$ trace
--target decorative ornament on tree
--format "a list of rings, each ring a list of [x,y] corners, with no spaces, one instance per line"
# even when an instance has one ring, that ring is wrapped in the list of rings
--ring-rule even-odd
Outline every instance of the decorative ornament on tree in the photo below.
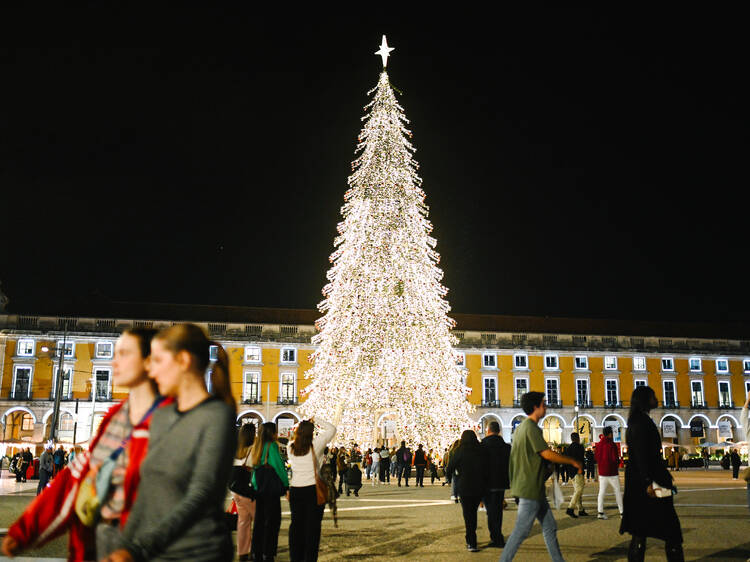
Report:
[[[374,444],[379,436],[376,425],[386,416],[395,418],[398,437],[414,445],[422,443],[431,447],[445,448],[459,436],[460,430],[474,426],[462,370],[456,363],[453,347],[458,341],[449,333],[455,323],[448,316],[447,289],[440,284],[442,277],[435,239],[429,236],[432,229],[413,152],[403,108],[398,104],[386,71],[382,72],[370,103],[352,167],[335,245],[319,309],[323,316],[315,323],[319,331],[314,337],[313,367],[304,374],[312,382],[302,391],[308,398],[299,409],[304,415],[333,420],[339,414],[337,440],[342,443]],[[390,49],[384,37],[379,52],[385,68]]]

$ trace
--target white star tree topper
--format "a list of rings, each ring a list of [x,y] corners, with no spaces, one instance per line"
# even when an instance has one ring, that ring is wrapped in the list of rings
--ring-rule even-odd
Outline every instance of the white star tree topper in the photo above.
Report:
[[[383,35],[379,51],[374,52],[376,55],[380,55],[382,57],[383,67],[386,68],[387,64],[387,60],[389,55],[391,51],[396,50],[388,46],[385,35]]]

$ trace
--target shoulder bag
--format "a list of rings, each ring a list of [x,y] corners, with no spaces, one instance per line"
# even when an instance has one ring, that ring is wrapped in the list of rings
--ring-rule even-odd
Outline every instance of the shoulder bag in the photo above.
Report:
[[[249,448],[242,465],[232,467],[232,471],[230,477],[229,490],[240,495],[251,499],[255,499],[256,493],[251,484],[253,468],[247,465],[247,462],[252,448]]]
[[[270,451],[270,444],[268,444],[262,466],[254,467],[255,486],[258,495],[265,497],[279,497],[285,494],[285,488],[280,478],[273,467],[268,464],[268,455]]]
[[[329,491],[327,484],[322,480],[319,474],[318,467],[314,450],[314,448],[311,444],[312,459],[315,478],[317,505],[321,506],[327,504]]]

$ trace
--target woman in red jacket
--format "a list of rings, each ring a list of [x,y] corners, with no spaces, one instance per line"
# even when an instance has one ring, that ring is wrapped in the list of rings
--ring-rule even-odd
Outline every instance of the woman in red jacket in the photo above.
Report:
[[[161,400],[147,371],[151,341],[157,330],[133,329],[123,333],[116,343],[113,364],[113,381],[115,385],[129,389],[128,397],[107,412],[89,446],[89,452],[79,454],[28,507],[18,520],[10,527],[2,545],[2,553],[11,557],[24,551],[38,547],[70,530],[68,559],[73,561],[98,559],[111,551],[111,544],[118,539],[133,504],[139,481],[139,466],[146,454],[148,443],[150,415]],[[126,445],[115,457],[107,498],[100,507],[94,526],[85,526],[76,513],[75,500],[83,481],[92,479],[104,462],[117,452],[124,441]]]

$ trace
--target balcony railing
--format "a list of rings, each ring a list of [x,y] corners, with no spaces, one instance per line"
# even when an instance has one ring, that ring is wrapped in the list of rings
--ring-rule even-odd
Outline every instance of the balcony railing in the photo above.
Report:
[[[735,409],[736,407],[733,401],[728,401],[730,402],[720,402],[718,407],[720,408],[718,409]]]
[[[604,406],[606,408],[623,408],[623,405],[621,401],[616,401],[614,402],[606,402]]]
[[[513,403],[513,407],[515,408],[519,408],[521,407],[521,403],[520,400],[514,400]]]
[[[499,408],[501,405],[499,400],[483,400],[480,405],[481,408]]]
[[[247,398],[242,401],[242,404],[252,405],[255,404],[262,404],[262,397],[257,397],[253,398]]]
[[[277,405],[298,405],[298,399],[296,398],[278,398],[277,401]]]
[[[679,409],[680,405],[678,401],[674,400],[675,401],[663,401],[662,403],[662,407],[668,409]]]
[[[562,408],[563,406],[561,399],[556,401],[547,401],[547,407],[552,408]]]
[[[705,409],[707,408],[706,404],[702,401],[691,401],[691,409]]]
[[[576,405],[580,408],[585,409],[591,408],[593,407],[593,403],[589,401],[577,401]]]

